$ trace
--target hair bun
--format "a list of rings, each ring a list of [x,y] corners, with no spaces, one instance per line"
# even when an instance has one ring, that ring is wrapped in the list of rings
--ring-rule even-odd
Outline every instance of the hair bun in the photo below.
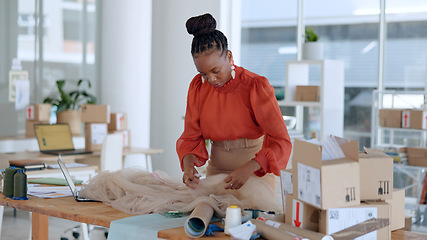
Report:
[[[216,21],[212,15],[208,13],[206,13],[206,14],[198,16],[192,17],[191,18],[187,20],[186,24],[187,32],[190,34],[194,35],[195,37],[212,32],[216,29]]]

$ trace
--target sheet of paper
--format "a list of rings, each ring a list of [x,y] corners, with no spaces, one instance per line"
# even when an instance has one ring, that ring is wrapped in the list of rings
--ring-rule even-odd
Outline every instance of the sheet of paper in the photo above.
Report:
[[[26,107],[30,102],[30,84],[29,80],[15,80],[15,109],[18,110],[24,110]]]
[[[321,208],[321,191],[320,170],[304,164],[298,162],[298,174],[297,172],[298,180],[298,198],[320,208]]]
[[[68,186],[64,187],[39,187],[35,186],[37,187],[28,187],[28,195],[30,195],[42,198],[53,198],[64,197],[73,196],[69,187]],[[75,188],[78,192],[79,188],[79,187]]]
[[[102,144],[104,139],[107,134],[107,129],[106,129],[104,124],[92,124],[92,130],[91,128],[92,133],[92,137],[91,142],[93,144]]]
[[[355,225],[362,222],[373,218],[377,218],[377,208],[369,207],[365,208],[337,208],[328,210],[328,226],[327,233],[330,234],[334,233]],[[355,239],[358,240],[377,240],[377,231],[372,232]]]
[[[281,179],[281,186],[283,202],[284,210],[286,209],[286,195],[289,194],[293,194],[293,182],[292,177],[293,177],[291,172],[287,172],[287,171],[282,170],[280,171]]]
[[[9,102],[15,102],[16,96],[16,86],[15,84],[17,80],[28,80],[28,72],[26,71],[10,71],[9,74]]]

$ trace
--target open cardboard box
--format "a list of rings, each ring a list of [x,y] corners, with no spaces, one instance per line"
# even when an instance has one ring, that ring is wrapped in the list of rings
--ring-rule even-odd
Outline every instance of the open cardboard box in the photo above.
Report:
[[[293,165],[292,169],[297,175],[297,189],[294,189],[295,194],[300,200],[317,208],[324,209],[340,207],[354,206],[360,204],[360,177],[358,157],[358,142],[352,140],[331,136],[335,139],[345,156],[344,158],[328,160],[322,160],[322,145],[295,139],[294,146],[292,163]]]

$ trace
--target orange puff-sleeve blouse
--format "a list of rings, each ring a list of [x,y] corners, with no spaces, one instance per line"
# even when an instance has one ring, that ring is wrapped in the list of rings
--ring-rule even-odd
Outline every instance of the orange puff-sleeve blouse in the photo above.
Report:
[[[197,157],[195,165],[199,167],[205,164],[209,157],[205,144],[205,139],[216,141],[235,140],[241,138],[255,139],[264,135],[264,141],[261,149],[254,158],[260,165],[261,169],[254,173],[258,176],[262,176],[268,173],[280,174],[280,169],[286,168],[292,148],[288,132],[276,99],[273,88],[265,77],[260,76],[241,67],[235,67],[236,76],[219,89],[206,82],[202,83],[200,74],[196,75],[190,85],[187,98],[187,107],[185,117],[185,128],[176,145],[177,151],[183,171],[183,157],[191,153]]]

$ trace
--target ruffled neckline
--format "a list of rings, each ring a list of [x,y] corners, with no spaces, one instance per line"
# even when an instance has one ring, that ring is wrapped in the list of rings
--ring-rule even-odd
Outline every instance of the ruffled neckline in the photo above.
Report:
[[[232,78],[226,83],[221,87],[217,88],[212,86],[217,92],[222,93],[227,93],[231,92],[235,89],[236,89],[238,85],[241,81],[240,82],[241,72],[241,67],[238,67],[234,65],[235,67],[235,77],[234,79]]]

